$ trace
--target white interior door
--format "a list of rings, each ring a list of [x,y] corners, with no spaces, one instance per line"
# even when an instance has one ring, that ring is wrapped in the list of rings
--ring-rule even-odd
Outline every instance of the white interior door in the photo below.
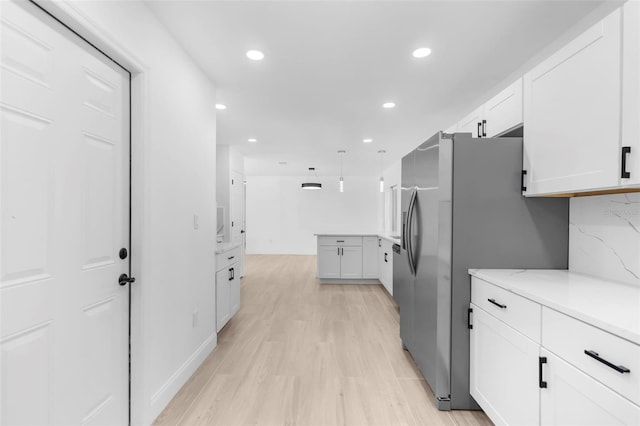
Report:
[[[0,424],[126,424],[128,420],[128,333],[129,290],[118,283],[119,274],[129,272],[129,259],[119,259],[119,249],[129,247],[129,80],[127,73],[29,2],[3,1],[1,5],[1,82],[0,109],[2,129],[1,146],[1,242],[0,301],[1,315],[0,338],[1,361]]]

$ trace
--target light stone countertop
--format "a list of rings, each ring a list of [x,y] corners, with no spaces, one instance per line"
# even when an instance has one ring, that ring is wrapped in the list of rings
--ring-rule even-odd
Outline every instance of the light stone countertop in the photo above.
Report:
[[[379,233],[363,233],[345,232],[339,233],[341,232],[332,232],[328,233],[317,233],[313,235],[318,237],[323,236],[335,237],[340,236],[351,236],[356,237],[360,236],[365,237],[369,236],[382,238],[395,243],[400,244],[400,237],[396,237],[389,234]]]
[[[223,242],[221,243],[217,243],[216,245],[216,249],[215,253],[218,254],[226,252],[241,246],[242,242]]]
[[[565,270],[470,269],[469,274],[555,310],[588,323],[640,345],[640,287],[633,285],[598,278]]]

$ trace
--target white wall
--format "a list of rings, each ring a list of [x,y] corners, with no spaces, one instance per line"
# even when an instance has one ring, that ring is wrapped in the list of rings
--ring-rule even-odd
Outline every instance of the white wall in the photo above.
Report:
[[[43,2],[55,14],[94,43],[135,71],[132,88],[133,214],[131,260],[136,282],[132,287],[132,357],[132,418],[133,424],[150,424],[216,344],[214,290],[215,268],[215,160],[215,92],[212,84],[170,36],[142,2],[84,1],[60,3]],[[192,328],[192,313],[198,311],[198,327]],[[199,214],[199,229],[194,230],[194,213]]]
[[[597,276],[601,278],[623,282],[634,285],[640,286],[640,193],[580,197],[572,198],[570,202],[570,228],[569,269],[574,271]]]
[[[308,176],[293,177],[289,176],[246,176],[247,204],[246,208],[247,254],[316,254],[316,233],[336,233],[347,232],[378,233],[378,204],[381,197],[377,177],[355,177],[345,176],[345,193],[339,193],[338,177],[322,177],[323,190],[301,190],[301,183],[308,180]]]

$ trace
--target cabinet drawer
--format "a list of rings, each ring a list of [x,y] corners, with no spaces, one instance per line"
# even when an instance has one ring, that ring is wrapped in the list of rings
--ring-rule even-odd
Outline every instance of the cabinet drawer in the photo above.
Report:
[[[602,383],[635,403],[640,405],[640,346],[578,320],[545,307],[542,314],[543,330],[542,345],[547,349]],[[627,373],[619,372],[604,363],[604,361],[610,362],[614,366],[624,367],[631,371]],[[585,350],[602,357],[602,362],[586,354]]]
[[[473,303],[528,337],[538,343],[540,342],[541,329],[541,307],[538,303],[534,302],[475,277],[472,277],[472,295],[471,299]]]
[[[362,246],[362,237],[350,236],[318,236],[318,245],[323,246],[331,245],[334,246]]]
[[[230,250],[216,255],[216,271],[226,268],[232,264],[238,262],[240,259],[240,246]]]

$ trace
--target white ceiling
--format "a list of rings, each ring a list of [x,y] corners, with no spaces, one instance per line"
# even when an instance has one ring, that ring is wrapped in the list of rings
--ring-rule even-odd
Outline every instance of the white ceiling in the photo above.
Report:
[[[229,107],[217,113],[218,143],[236,146],[245,156],[246,175],[306,175],[308,167],[316,167],[319,175],[339,175],[338,149],[345,149],[344,175],[378,175],[380,168],[378,150],[385,149],[384,165],[397,160],[438,130],[443,130],[487,97],[491,90],[506,84],[505,80],[569,27],[599,6],[601,1],[226,1],[147,1],[151,9],[216,85],[218,101]],[[422,46],[431,47],[433,54],[420,60],[411,57],[412,50]],[[265,53],[265,59],[256,63],[244,56],[248,49],[259,49]],[[397,107],[390,110],[381,109],[381,104],[388,100],[396,101]],[[364,144],[362,138],[371,137],[374,143]],[[251,137],[257,138],[257,143],[246,142]]]

